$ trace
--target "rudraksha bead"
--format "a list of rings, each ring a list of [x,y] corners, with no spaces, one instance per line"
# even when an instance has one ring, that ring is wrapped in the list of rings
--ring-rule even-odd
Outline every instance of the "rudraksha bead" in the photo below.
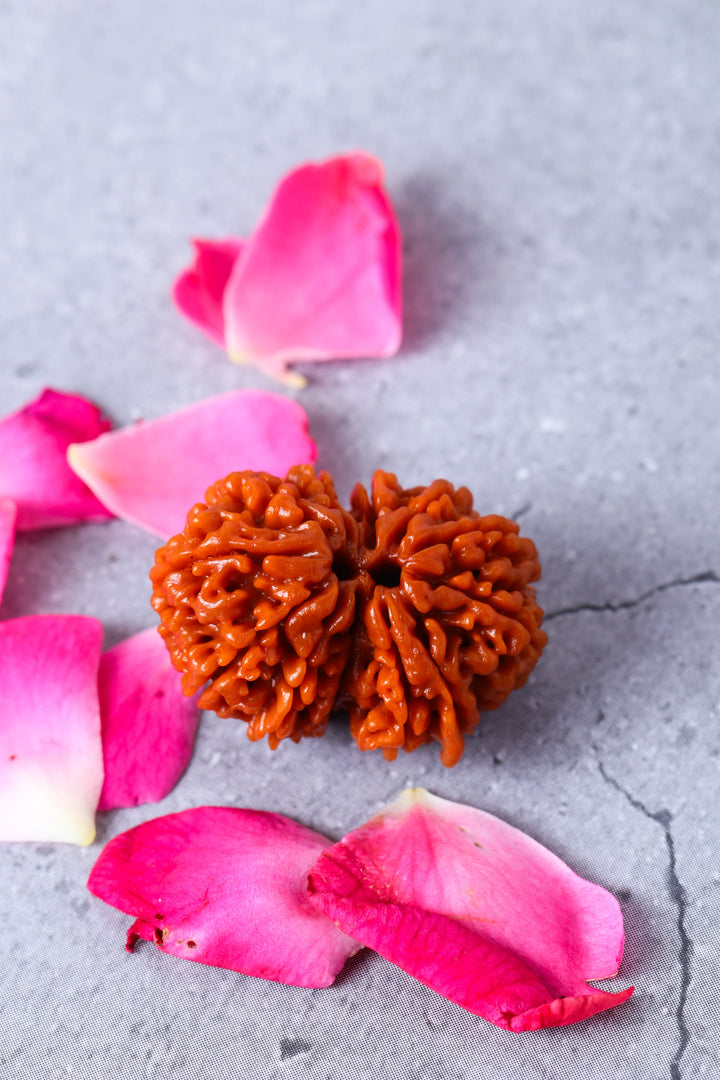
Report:
[[[359,564],[375,583],[370,596],[362,599],[351,658],[343,682],[343,695],[349,707],[351,731],[361,749],[382,748],[386,758],[393,760],[399,747],[409,750],[434,739],[440,743],[443,764],[453,766],[463,754],[464,735],[474,729],[480,718],[480,708],[497,708],[513,689],[524,684],[548,639],[540,627],[542,613],[530,583],[541,575],[535,543],[519,536],[519,525],[499,515],[478,516],[467,488],[456,489],[446,480],[437,480],[429,486],[403,490],[394,475],[378,471],[373,477],[372,497],[358,484],[350,501],[360,527]]]
[[[161,620],[160,629],[175,667],[182,672],[183,689],[190,695],[210,680],[199,705],[223,716],[247,720],[250,739],[267,738],[274,749],[282,739],[323,734],[351,648],[358,574],[348,575],[347,551],[358,529],[352,517],[339,505],[330,476],[303,465],[291,470],[286,481],[263,473],[237,472],[214,484],[206,493],[206,502],[192,507],[184,530],[158,551],[151,577],[154,586],[152,603]]]

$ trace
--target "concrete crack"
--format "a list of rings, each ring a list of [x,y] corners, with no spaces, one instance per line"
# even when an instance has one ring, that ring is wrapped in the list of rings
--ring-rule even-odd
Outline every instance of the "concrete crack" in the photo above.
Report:
[[[681,977],[678,999],[675,1015],[679,1036],[678,1044],[670,1066],[670,1080],[682,1080],[681,1063],[691,1035],[684,1016],[691,977],[691,963],[693,952],[693,944],[686,927],[687,903],[687,893],[678,876],[675,846],[671,828],[673,817],[668,809],[653,811],[628,791],[605,770],[597,746],[593,743],[593,748],[600,773],[605,781],[625,798],[632,807],[654,822],[660,825],[663,831],[668,853],[667,885],[669,894],[677,912],[677,928],[679,940],[679,961]]]
[[[524,504],[517,510],[511,514],[511,520],[517,521],[520,518],[529,512],[530,512],[533,506],[532,501]]]
[[[656,595],[674,588],[707,583],[720,583],[720,576],[714,571],[708,569],[689,578],[677,579],[657,585],[652,589],[634,599],[616,602],[609,601],[602,604],[586,603],[564,608],[549,612],[544,615],[544,622],[563,616],[577,614],[583,612],[614,612],[630,609],[642,604]]]

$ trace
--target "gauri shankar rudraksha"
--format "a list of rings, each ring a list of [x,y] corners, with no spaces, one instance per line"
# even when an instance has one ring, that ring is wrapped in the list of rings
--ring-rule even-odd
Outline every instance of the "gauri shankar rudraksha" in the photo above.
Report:
[[[388,760],[425,742],[439,741],[443,763],[453,766],[463,753],[464,736],[478,724],[481,708],[496,708],[515,687],[523,685],[547,641],[531,582],[541,574],[534,542],[520,536],[517,524],[497,515],[481,517],[474,511],[470,492],[439,479],[429,486],[403,490],[391,473],[375,472],[371,497],[360,484],[352,494],[350,513],[340,506],[329,474],[303,466],[292,469],[285,480],[252,472],[233,473],[207,490],[206,502],[192,507],[184,530],[158,551],[152,573],[154,607],[161,619],[160,630],[188,695],[208,683],[199,703],[206,709],[247,720],[250,739],[267,738],[274,749],[282,739],[323,734],[334,705],[348,706],[352,734],[361,749],[381,748]]]

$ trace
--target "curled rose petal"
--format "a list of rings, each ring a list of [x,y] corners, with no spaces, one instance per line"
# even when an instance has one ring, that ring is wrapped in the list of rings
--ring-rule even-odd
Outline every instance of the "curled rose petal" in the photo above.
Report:
[[[233,470],[253,469],[284,475],[292,465],[314,462],[317,449],[307,430],[307,415],[300,405],[284,397],[267,392],[241,390],[206,399],[172,414],[109,433],[89,443],[71,446],[67,455],[73,469],[113,513],[163,537],[182,531],[189,507],[203,498],[207,486]]]
[[[103,772],[97,680],[103,628],[97,619],[71,615],[41,615],[0,622],[0,839],[18,841],[56,841],[87,845],[95,836],[94,814],[102,784]]]
[[[7,576],[14,543],[16,512],[16,505],[12,500],[0,497],[0,599],[1,601]]]
[[[218,296],[235,240],[198,247],[195,266],[180,277],[173,291],[178,308],[216,340],[224,342],[233,360],[254,363],[270,374],[302,386],[301,376],[285,376],[287,364],[293,360],[314,361],[339,358],[392,356],[398,349],[401,337],[401,250],[399,229],[393,208],[384,187],[382,163],[368,154],[356,152],[297,167],[280,182],[259,225],[236,257],[222,296],[222,319],[218,319]]]
[[[118,836],[106,846],[91,873],[87,886],[94,895],[137,919],[128,931],[127,947],[130,952],[139,937],[176,956],[292,985],[318,988],[330,985],[348,957],[360,947],[315,910],[308,900],[305,889],[309,868],[329,842],[326,838],[278,814],[245,809],[202,807],[151,820]]]
[[[522,1031],[573,1023],[628,999],[633,988],[610,994],[587,985],[586,979],[604,979],[618,972],[624,941],[622,915],[616,900],[602,888],[579,877],[549,851],[518,830],[481,811],[440,799],[419,788],[407,791],[367,823],[324,851],[310,873],[309,893],[314,905],[346,932],[445,997],[505,1030]]]
[[[0,494],[13,500],[17,507],[17,530],[26,530],[54,527],[89,520],[105,520],[112,516],[85,484],[68,466],[66,455],[68,445],[94,439],[109,429],[110,425],[95,405],[81,397],[46,389],[33,401],[20,410],[0,420]]]
[[[201,329],[217,344],[225,348],[224,318],[222,305],[224,292],[232,270],[242,248],[242,241],[234,238],[219,241],[194,239],[195,259],[193,265],[179,276],[173,287],[173,299],[180,312]]]
[[[99,685],[105,777],[98,807],[101,811],[158,801],[171,791],[189,764],[200,714],[195,699],[183,696],[179,675],[172,666],[165,646],[156,629],[151,628],[125,640],[103,654],[100,662]]]

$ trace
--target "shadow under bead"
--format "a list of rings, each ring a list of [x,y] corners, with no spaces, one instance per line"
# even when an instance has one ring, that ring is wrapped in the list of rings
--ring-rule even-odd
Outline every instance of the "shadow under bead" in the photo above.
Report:
[[[470,492],[441,479],[428,486],[402,490],[393,474],[377,471],[370,497],[360,484],[352,494],[350,513],[339,505],[330,475],[303,465],[290,471],[286,479],[240,471],[215,484],[189,513],[185,529],[158,551],[153,571],[153,606],[161,618],[160,630],[189,695],[210,681],[199,702],[203,708],[247,720],[250,739],[267,738],[274,749],[282,739],[322,734],[335,704],[348,706],[352,733],[361,750],[380,748],[388,760],[425,742],[440,741],[443,764],[454,765],[462,755],[465,737],[479,722],[481,708],[494,708],[526,680],[547,641],[531,582],[541,575],[535,545],[507,518],[477,515]]]

